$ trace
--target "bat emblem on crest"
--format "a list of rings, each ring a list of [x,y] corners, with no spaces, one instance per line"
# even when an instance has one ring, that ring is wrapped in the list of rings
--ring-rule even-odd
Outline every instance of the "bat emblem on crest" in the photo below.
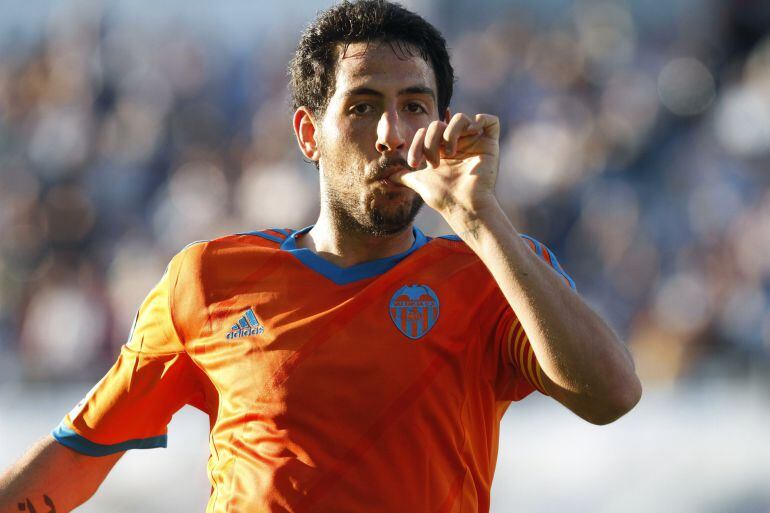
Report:
[[[391,318],[397,328],[407,337],[414,340],[421,338],[434,326],[439,316],[440,306],[438,297],[434,291],[426,285],[416,284],[403,286],[394,293],[390,301],[389,309]]]

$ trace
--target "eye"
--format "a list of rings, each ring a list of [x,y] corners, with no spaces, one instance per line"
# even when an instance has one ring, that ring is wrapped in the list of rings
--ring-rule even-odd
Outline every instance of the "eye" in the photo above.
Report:
[[[405,110],[410,113],[419,114],[427,113],[427,109],[421,104],[416,102],[410,102],[405,105]]]
[[[369,113],[373,111],[373,107],[369,104],[365,103],[360,103],[355,105],[350,108],[350,112],[356,115],[363,115]]]

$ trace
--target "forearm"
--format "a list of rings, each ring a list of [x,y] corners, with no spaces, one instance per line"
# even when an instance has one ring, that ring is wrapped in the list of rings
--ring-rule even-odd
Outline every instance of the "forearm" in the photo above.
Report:
[[[602,319],[567,286],[561,276],[554,272],[525,244],[496,201],[472,213],[458,212],[448,218],[453,228],[485,264],[517,316],[528,337],[545,377],[546,390],[556,399],[586,420],[600,424],[614,420],[632,408],[640,397],[641,387],[634,370],[633,360],[625,347]]]
[[[123,453],[97,458],[81,455],[61,445],[49,436],[37,443],[18,461],[0,475],[0,513],[17,513],[21,511],[44,513],[67,513],[91,497],[110,470]]]
[[[607,423],[619,417],[635,405],[642,392],[631,357],[609,327],[536,256],[526,246],[503,212],[494,196],[494,187],[499,169],[499,119],[484,113],[471,117],[457,112],[448,123],[436,120],[417,131],[409,147],[408,162],[413,169],[391,175],[389,179],[414,189],[430,207],[439,212],[455,231],[480,258],[489,270],[524,328],[544,375],[543,383],[547,392],[580,416],[594,423]]]

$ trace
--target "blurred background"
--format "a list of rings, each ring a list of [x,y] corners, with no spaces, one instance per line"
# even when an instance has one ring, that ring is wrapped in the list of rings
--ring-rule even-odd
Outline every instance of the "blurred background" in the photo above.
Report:
[[[621,334],[634,355],[646,392],[639,406],[615,425],[592,427],[548,399],[534,396],[512,406],[504,420],[492,511],[770,513],[770,17],[770,3],[759,0],[580,1],[418,0],[404,2],[439,27],[449,42],[458,81],[452,111],[496,113],[502,121],[502,165],[496,194],[519,230],[548,244],[575,280],[580,293]],[[313,222],[319,208],[316,170],[301,159],[291,132],[286,67],[301,29],[329,1],[65,0],[0,0],[0,468],[9,465],[35,440],[46,434],[112,364],[142,299],[158,279],[171,256],[191,241],[268,227],[303,227]],[[186,408],[170,424],[168,450],[134,451],[121,462],[92,502],[78,511],[203,511],[206,500],[207,418]],[[440,217],[426,210],[418,223],[429,235],[449,232]]]

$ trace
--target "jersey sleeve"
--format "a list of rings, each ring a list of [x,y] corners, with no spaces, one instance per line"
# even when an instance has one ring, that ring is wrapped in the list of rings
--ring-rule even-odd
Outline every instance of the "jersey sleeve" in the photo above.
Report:
[[[515,401],[520,400],[536,390],[547,396],[543,382],[542,371],[526,332],[501,292],[497,288],[489,307],[495,317],[493,337],[498,364],[497,377],[495,387],[499,399]],[[536,240],[523,234],[522,238],[534,252],[556,272],[570,288],[575,289],[575,283],[563,269],[552,251]]]
[[[78,452],[93,456],[101,456],[129,449],[167,447],[167,426],[173,414],[186,404],[193,404],[199,407],[204,404],[195,366],[187,354],[172,317],[173,288],[179,275],[183,252],[172,260],[158,284],[151,290],[139,309],[127,343],[122,347],[117,361],[108,372],[64,418],[52,434],[58,442]]]

